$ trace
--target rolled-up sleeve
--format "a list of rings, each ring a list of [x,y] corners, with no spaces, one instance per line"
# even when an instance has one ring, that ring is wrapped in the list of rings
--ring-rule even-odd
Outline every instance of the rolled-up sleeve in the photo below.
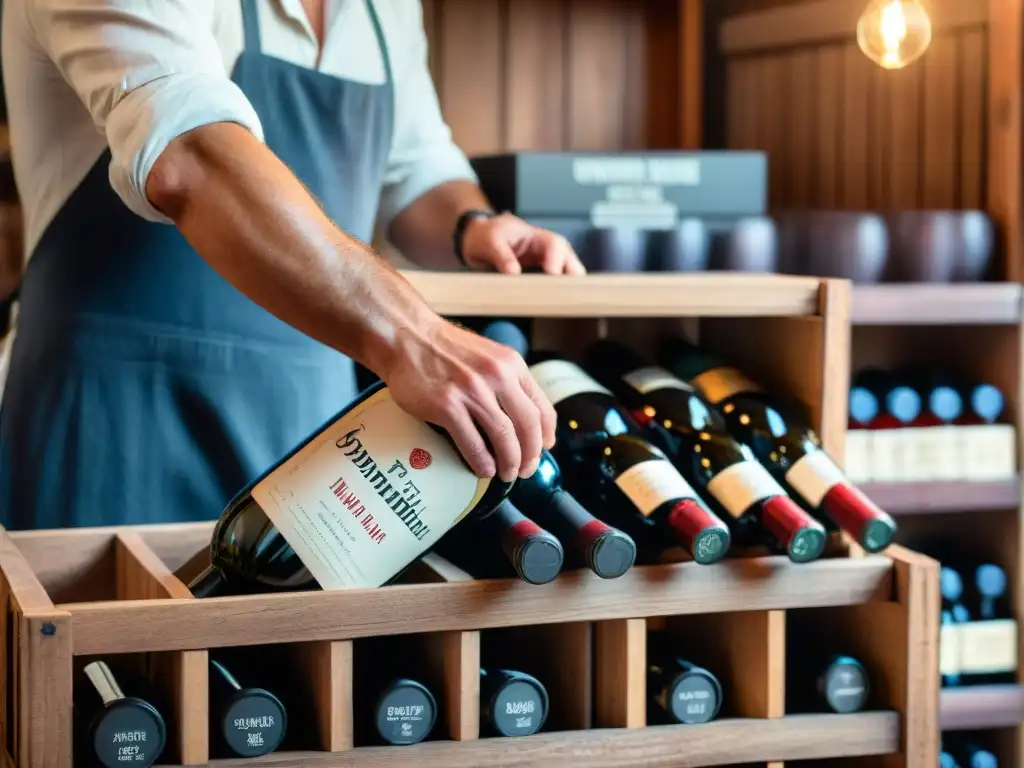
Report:
[[[456,180],[477,180],[468,160],[452,139],[451,131],[443,119],[436,90],[429,71],[426,36],[423,24],[421,0],[407,0],[401,7],[401,23],[405,28],[401,37],[409,44],[400,54],[401,64],[394,73],[395,99],[395,128],[378,219],[379,227],[386,232],[395,216],[427,191],[445,182]]]
[[[262,127],[252,105],[228,75],[213,33],[214,2],[207,0],[25,0],[35,37],[88,110],[98,130],[104,133],[111,151],[110,181],[115,191],[133,212],[151,221],[169,222],[149,201],[145,193],[147,178],[156,160],[171,141],[190,130],[215,122],[233,122],[242,125],[263,141]]]

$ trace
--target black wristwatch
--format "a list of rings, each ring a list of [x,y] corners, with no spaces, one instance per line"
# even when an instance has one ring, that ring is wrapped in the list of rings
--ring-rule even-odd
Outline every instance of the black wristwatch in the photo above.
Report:
[[[480,209],[471,209],[462,213],[459,217],[454,228],[453,235],[453,246],[454,252],[459,262],[464,266],[468,266],[464,260],[463,251],[463,242],[465,230],[470,222],[477,218],[493,218],[497,215],[492,212]]]

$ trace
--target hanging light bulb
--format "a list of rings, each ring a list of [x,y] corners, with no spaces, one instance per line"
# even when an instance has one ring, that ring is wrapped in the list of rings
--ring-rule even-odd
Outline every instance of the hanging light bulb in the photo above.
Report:
[[[932,23],[920,0],[872,0],[858,21],[857,30],[857,39],[859,47],[866,56],[886,69],[901,69],[922,56],[929,46],[932,38]]]

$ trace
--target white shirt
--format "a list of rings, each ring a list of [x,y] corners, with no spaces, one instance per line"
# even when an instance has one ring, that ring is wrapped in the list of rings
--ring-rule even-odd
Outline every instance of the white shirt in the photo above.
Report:
[[[157,157],[174,137],[205,124],[224,121],[240,123],[262,140],[262,127],[251,105],[229,76],[244,44],[240,0],[4,0],[3,11],[2,62],[11,136],[12,161],[25,217],[25,247],[29,254],[59,209],[109,145],[112,155],[109,176],[113,188],[130,209],[148,220],[168,222],[145,197],[146,179]],[[465,156],[455,145],[441,113],[429,71],[420,0],[373,0],[387,42],[395,88],[395,127],[377,225],[383,232],[393,217],[429,189],[453,179],[476,179]],[[365,0],[325,0],[325,41],[318,69],[324,72],[365,83],[384,83],[386,72]],[[263,53],[310,68],[317,67],[318,44],[299,0],[257,0]]]

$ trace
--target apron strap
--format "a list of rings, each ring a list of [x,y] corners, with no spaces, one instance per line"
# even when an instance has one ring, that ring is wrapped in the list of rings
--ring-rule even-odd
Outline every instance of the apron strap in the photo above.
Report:
[[[390,57],[380,21],[372,0],[365,0],[381,53],[385,74],[385,84],[393,84],[393,77]]]
[[[257,52],[261,50],[261,39],[258,9],[256,6],[256,0],[241,0],[241,6],[244,34],[244,51]]]

